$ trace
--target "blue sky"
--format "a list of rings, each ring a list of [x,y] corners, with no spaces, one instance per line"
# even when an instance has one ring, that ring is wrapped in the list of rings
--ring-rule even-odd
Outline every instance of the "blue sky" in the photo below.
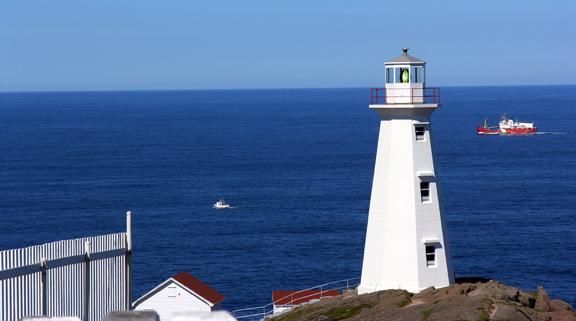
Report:
[[[383,61],[400,54],[400,47],[410,47],[412,54],[428,62],[428,83],[435,85],[503,85],[576,84],[576,0],[522,1],[489,0],[477,1],[387,1],[293,0],[287,1],[259,0],[231,1],[209,0],[108,0],[90,1],[68,0],[19,0],[0,4],[0,91],[176,89],[360,87],[380,86],[384,82]]]

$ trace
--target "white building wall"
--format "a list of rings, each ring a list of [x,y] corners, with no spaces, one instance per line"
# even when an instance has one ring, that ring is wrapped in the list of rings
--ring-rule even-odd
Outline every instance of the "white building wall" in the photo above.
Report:
[[[197,296],[192,294],[175,283],[171,282],[164,287],[136,306],[134,310],[155,310],[159,315],[161,320],[170,320],[171,318],[184,312],[195,311],[203,311],[207,312],[211,311],[211,306]]]
[[[433,156],[430,142],[431,138],[427,129],[424,141],[416,141],[414,124],[424,123],[429,130],[429,117],[436,105],[375,105],[370,107],[380,111],[381,119],[378,146],[370,206],[361,283],[358,289],[360,294],[387,289],[405,289],[412,292],[417,292],[429,286],[442,287],[450,284],[452,272],[445,254],[446,244],[443,233],[443,225],[435,179]],[[436,250],[436,267],[428,267],[426,263],[425,240],[433,240],[442,247]],[[420,184],[421,179],[431,180],[430,203],[421,203]]]
[[[400,83],[394,84],[386,84],[386,104],[407,104],[424,103],[424,84],[416,84],[408,83],[404,84]]]
[[[430,286],[440,287],[447,286],[453,282],[453,274],[451,264],[447,239],[445,234],[446,228],[442,214],[443,210],[441,204],[437,174],[435,170],[434,158],[431,144],[432,140],[429,121],[424,120],[424,126],[427,127],[425,141],[421,142],[415,142],[414,155],[414,161],[416,172],[414,186],[416,186],[416,195],[418,202],[416,202],[417,228],[417,241],[421,244],[417,247],[418,253],[419,282],[418,291],[426,288]],[[432,267],[427,267],[425,249],[426,241],[433,243],[439,247],[436,251],[436,266]],[[430,181],[430,202],[424,203],[420,201],[420,194],[419,185],[422,180]],[[420,121],[414,121],[415,125],[420,124]]]
[[[292,306],[288,305],[275,305],[274,303],[273,308],[273,315],[276,315],[284,312],[289,311],[292,309]]]

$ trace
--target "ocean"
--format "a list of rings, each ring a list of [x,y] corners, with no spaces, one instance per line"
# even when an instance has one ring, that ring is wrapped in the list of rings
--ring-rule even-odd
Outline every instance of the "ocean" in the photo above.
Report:
[[[28,93],[1,93],[0,101],[0,249],[17,248],[57,240],[124,231],[126,210],[133,211],[134,258],[133,277],[135,299],[178,271],[188,271],[226,296],[223,307],[233,309],[270,303],[273,289],[301,289],[332,281],[360,276],[379,125],[378,114],[368,109],[369,89],[363,88],[348,89],[323,89]],[[542,284],[551,296],[576,304],[576,129],[576,86],[523,87],[448,87],[441,90],[442,106],[432,116],[432,136],[448,233],[456,276],[483,276],[531,291]],[[476,135],[474,130],[486,117],[494,124],[503,113],[524,121],[534,121],[541,132],[535,136],[509,137]],[[215,211],[211,205],[223,196],[235,208]]]

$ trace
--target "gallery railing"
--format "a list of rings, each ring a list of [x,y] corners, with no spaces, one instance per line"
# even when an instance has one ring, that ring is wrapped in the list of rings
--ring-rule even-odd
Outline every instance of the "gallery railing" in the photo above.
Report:
[[[413,104],[417,103],[422,104],[440,104],[440,88],[434,87],[425,88],[370,88],[370,105],[389,104]]]

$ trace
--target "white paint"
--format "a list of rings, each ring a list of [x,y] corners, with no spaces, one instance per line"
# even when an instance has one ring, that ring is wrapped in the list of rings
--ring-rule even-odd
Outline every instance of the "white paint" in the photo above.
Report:
[[[379,112],[381,120],[365,247],[361,283],[358,289],[359,294],[388,289],[403,289],[413,292],[418,292],[430,286],[443,287],[453,282],[453,277],[440,202],[435,171],[430,132],[430,115],[437,108],[437,104],[425,104],[422,96],[424,85],[407,83],[386,84],[388,100],[386,104],[369,106]],[[427,266],[425,248],[427,244],[436,246],[436,265]],[[422,202],[420,192],[421,181],[430,182],[430,201]],[[425,126],[426,130],[424,140],[416,141],[415,125]]]
[[[200,311],[209,312],[214,308],[213,304],[194,292],[171,278],[143,296],[134,303],[134,310],[153,310],[157,312],[161,321],[170,320],[174,316],[192,311]]]
[[[88,308],[88,321],[98,321],[111,311],[128,309],[125,267],[125,233],[113,234],[53,242],[24,248],[0,251],[0,320],[15,321],[28,316],[40,316],[43,312],[43,299],[41,266],[47,267],[46,274],[46,303],[47,317],[82,317],[86,308]],[[89,306],[82,306],[86,287],[84,275],[88,263],[90,267]],[[98,258],[99,253],[118,252],[106,258]],[[94,259],[87,263],[83,259],[87,252]],[[56,266],[59,262],[64,266]]]
[[[272,314],[275,315],[285,312],[289,311],[294,307],[291,305],[278,305],[274,304],[273,306],[273,310]]]
[[[225,311],[204,312],[200,311],[184,311],[186,312],[181,312],[173,314],[169,319],[161,319],[161,321],[236,321],[236,319],[229,313]]]
[[[127,227],[126,236],[126,241],[127,245],[126,246],[128,251],[131,252],[132,250],[132,217],[131,219],[132,214],[131,211],[127,211],[126,214],[126,229]]]
[[[81,321],[79,318],[75,317],[47,317],[40,316],[36,317],[24,317],[19,320],[21,321]]]

